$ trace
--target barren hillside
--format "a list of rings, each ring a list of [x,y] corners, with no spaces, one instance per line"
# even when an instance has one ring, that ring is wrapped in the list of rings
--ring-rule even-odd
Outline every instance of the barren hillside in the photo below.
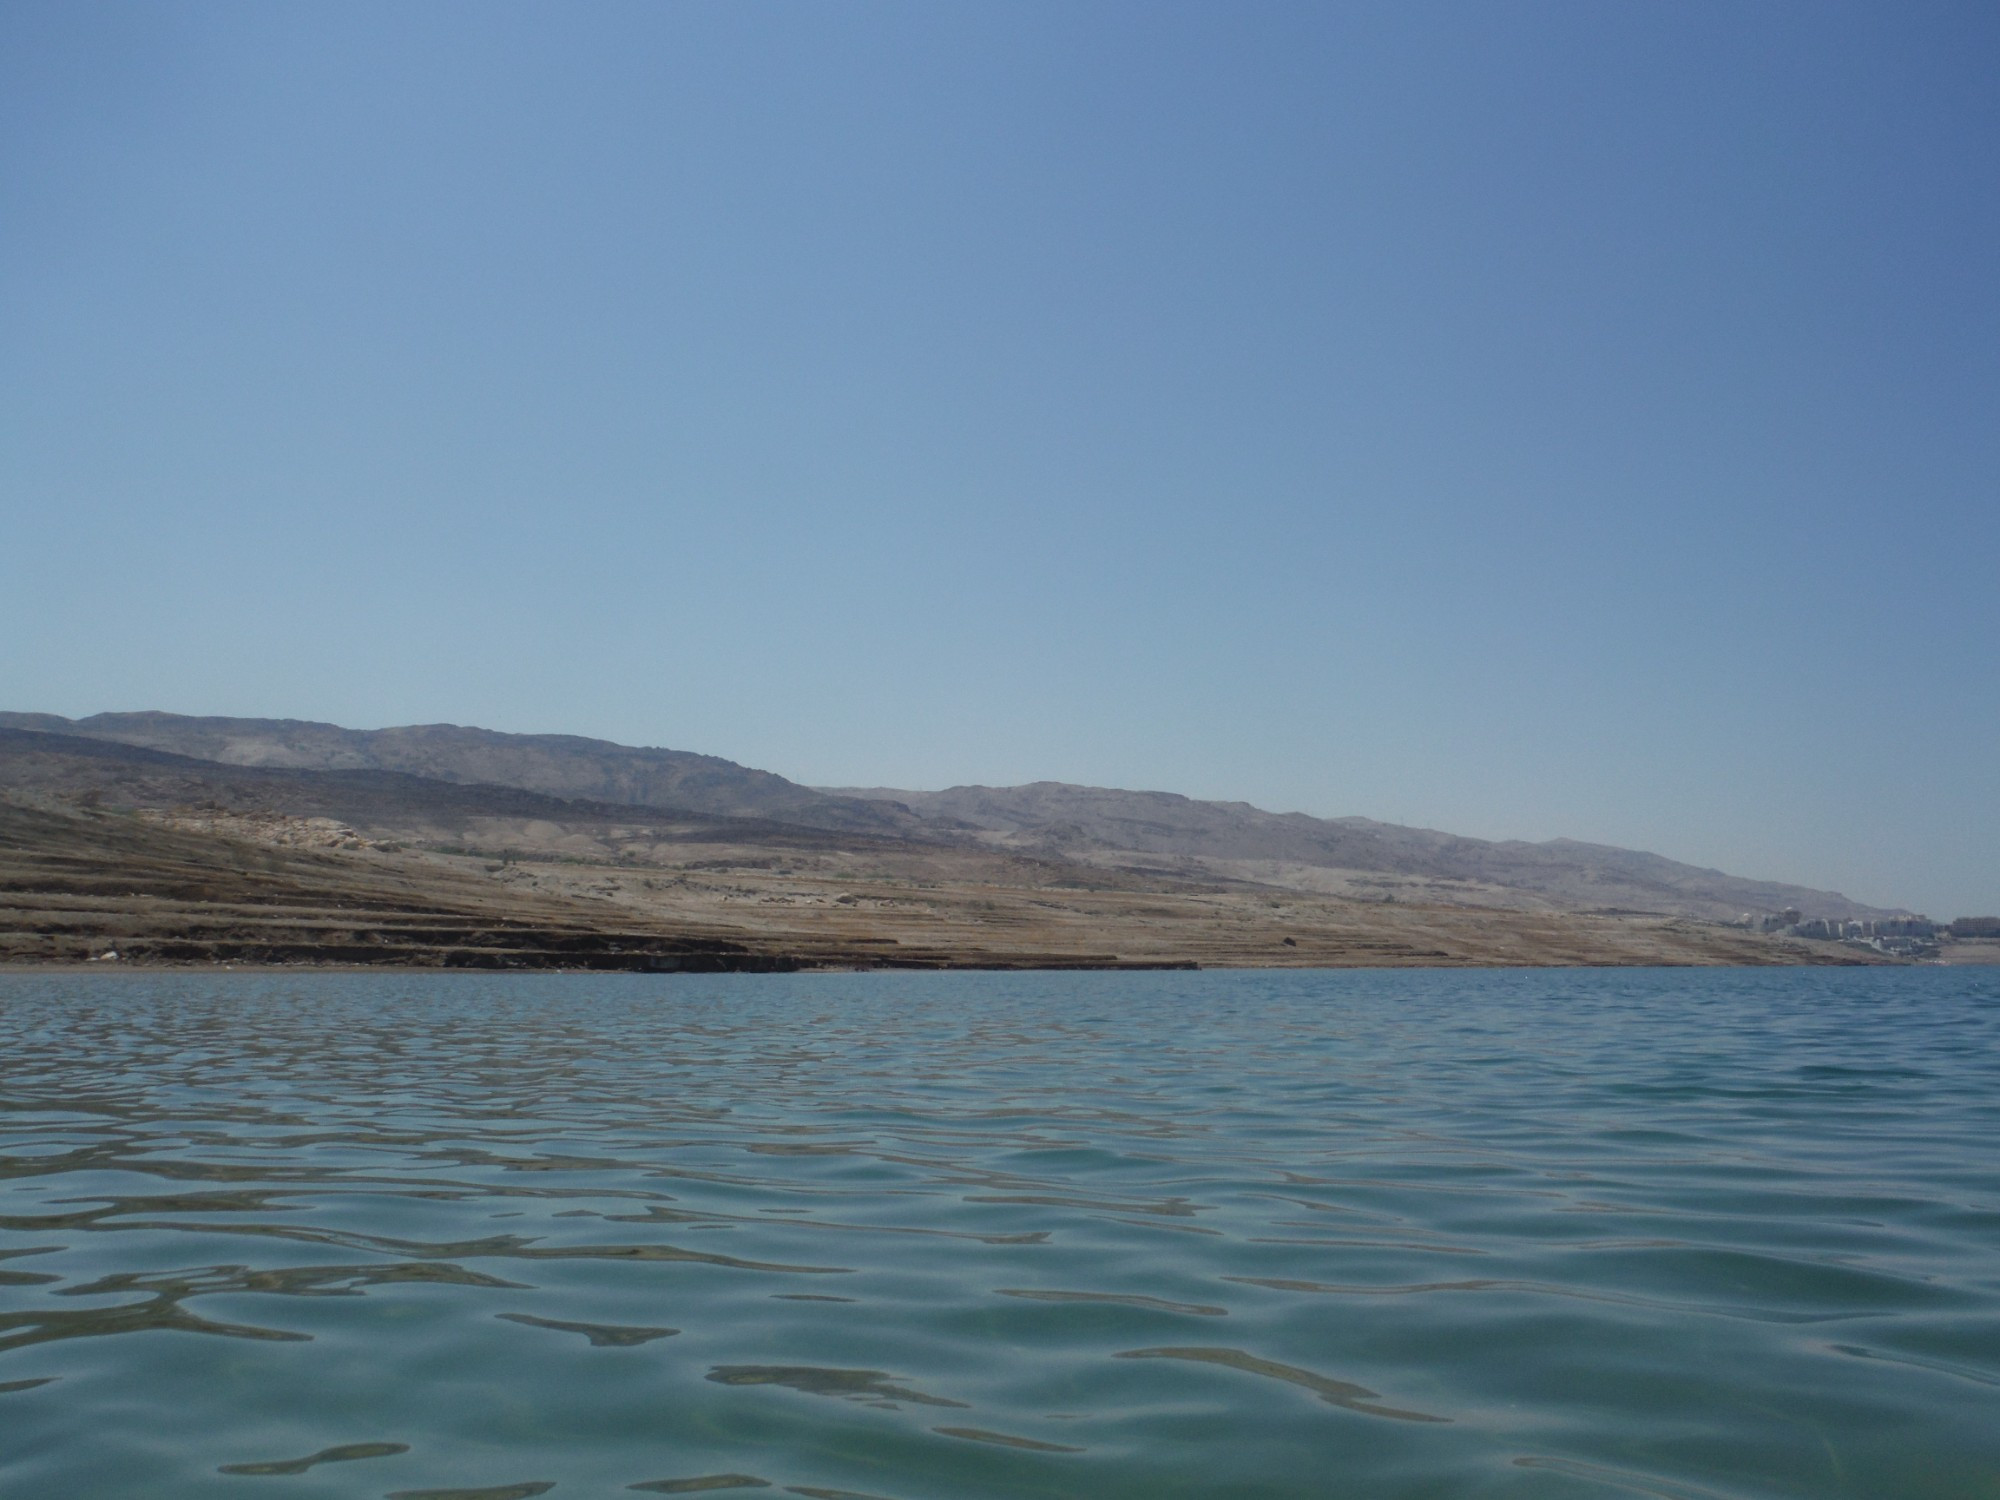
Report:
[[[715,757],[557,735],[514,735],[444,724],[363,731],[304,721],[188,717],[162,713],[128,713],[73,720],[39,714],[0,714],[0,732],[11,729],[158,751],[266,775],[270,796],[373,804],[437,831],[493,803],[501,787],[565,803],[645,810],[632,817],[748,818],[835,833],[963,844],[1148,875],[1252,883],[1325,896],[1543,910],[1631,911],[1722,920],[1796,907],[1808,917],[1877,918],[1896,914],[1828,892],[1695,867],[1647,853],[1567,840],[1494,842],[1355,818],[1323,819],[1165,793],[1041,783],[1005,788],[962,786],[941,792],[810,788]],[[305,772],[338,773],[345,783],[282,781]],[[444,786],[484,789],[454,798]],[[543,816],[524,802],[517,817]]]
[[[1895,914],[1852,901],[1838,893],[1738,877],[1645,853],[1563,839],[1543,843],[1493,842],[1356,818],[1320,819],[1297,813],[1275,814],[1241,802],[1200,801],[1169,793],[1128,791],[1046,782],[1007,788],[960,786],[940,792],[841,788],[844,797],[872,798],[925,815],[939,826],[964,826],[993,846],[1040,852],[1096,864],[1143,863],[1335,894],[1571,910],[1633,910],[1730,920],[1746,912],[1775,912],[1794,906],[1810,917],[1881,917]]]
[[[100,740],[0,729],[0,958],[72,962],[116,950],[119,960],[361,962],[459,966],[624,968],[1262,965],[1704,964],[1833,961],[1842,955],[1675,916],[1485,909],[1459,902],[1357,900],[1242,879],[1098,865],[960,839],[913,839],[557,798],[511,788],[459,784],[376,770],[325,771],[228,765]]]

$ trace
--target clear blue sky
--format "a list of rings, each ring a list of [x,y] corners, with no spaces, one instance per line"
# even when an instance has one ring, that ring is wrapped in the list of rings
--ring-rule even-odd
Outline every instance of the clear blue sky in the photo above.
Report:
[[[1054,3],[238,4],[13,0],[0,13],[0,706],[76,714],[127,708],[574,732],[716,753],[818,785],[1078,780],[1506,836],[1592,838],[1947,914],[2000,909],[2000,8],[1976,3]]]

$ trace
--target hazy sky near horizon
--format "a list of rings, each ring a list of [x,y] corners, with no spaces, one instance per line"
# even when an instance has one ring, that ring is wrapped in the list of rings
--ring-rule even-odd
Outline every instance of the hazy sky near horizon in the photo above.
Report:
[[[258,4],[10,0],[0,36],[0,707],[76,714],[131,709],[571,732],[715,753],[817,785],[1081,780],[1512,837],[1576,836],[1950,915],[2000,906],[2000,7],[1976,3],[1058,3]]]

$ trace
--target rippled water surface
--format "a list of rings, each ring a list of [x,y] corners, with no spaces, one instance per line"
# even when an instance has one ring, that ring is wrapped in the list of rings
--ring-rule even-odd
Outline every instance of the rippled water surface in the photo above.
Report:
[[[479,1497],[765,1492],[820,1497],[2000,1496],[2000,972],[1822,971],[584,977],[164,975],[0,976],[0,1496]]]

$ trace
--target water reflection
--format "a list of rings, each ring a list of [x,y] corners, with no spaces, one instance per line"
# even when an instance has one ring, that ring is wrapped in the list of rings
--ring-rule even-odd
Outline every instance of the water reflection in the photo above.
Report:
[[[893,1410],[900,1401],[940,1407],[965,1407],[966,1403],[919,1392],[892,1382],[886,1372],[862,1369],[746,1365],[742,1366],[718,1366],[708,1373],[707,1380],[730,1386],[780,1386],[813,1395],[834,1396]]]
[[[625,1487],[631,1490],[658,1493],[680,1494],[733,1489],[770,1488],[770,1481],[744,1474],[727,1473],[678,1479],[667,1479],[638,1482]]]
[[[1215,1365],[1299,1386],[1316,1394],[1322,1402],[1363,1414],[1417,1422],[1445,1422],[1451,1419],[1377,1404],[1378,1393],[1370,1388],[1262,1358],[1234,1348],[1202,1347],[1180,1347],[1122,1351],[1113,1357],[1124,1359],[1173,1359]]]
[[[231,1475],[252,1476],[293,1475],[303,1473],[321,1464],[390,1456],[408,1452],[409,1445],[397,1443],[357,1443],[330,1447],[305,1457],[289,1460],[227,1464],[219,1466],[219,1472]]]
[[[201,1497],[226,1487],[420,1500],[765,1489],[819,1497],[1102,1497],[1645,1493],[1664,1496],[1975,1495],[2000,1485],[1991,1399],[2000,1368],[2000,991],[1987,979],[1907,971],[1889,974],[826,976],[812,977],[0,976],[0,1495]]]

